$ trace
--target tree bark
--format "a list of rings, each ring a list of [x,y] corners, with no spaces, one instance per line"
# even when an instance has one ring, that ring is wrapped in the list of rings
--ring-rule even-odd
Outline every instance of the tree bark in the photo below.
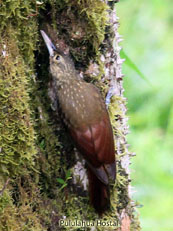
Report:
[[[131,200],[129,168],[131,154],[128,150],[126,138],[128,131],[126,112],[126,100],[123,95],[123,85],[122,65],[123,61],[120,57],[120,45],[121,37],[117,30],[119,26],[115,8],[115,1],[89,0],[47,0],[41,1],[0,1],[0,31],[1,35],[0,46],[0,180],[0,230],[16,231],[29,230],[33,231],[82,230],[108,230],[135,231],[140,230],[139,220],[136,214],[135,203]],[[117,179],[111,190],[111,208],[100,218],[90,205],[87,190],[87,180],[84,160],[82,160],[63,126],[57,110],[56,100],[53,90],[49,73],[49,62],[48,53],[40,34],[39,29],[44,29],[55,43],[63,47],[64,52],[70,52],[77,69],[85,80],[94,84],[99,88],[107,104],[115,137],[117,165]],[[77,220],[78,224],[74,225]]]

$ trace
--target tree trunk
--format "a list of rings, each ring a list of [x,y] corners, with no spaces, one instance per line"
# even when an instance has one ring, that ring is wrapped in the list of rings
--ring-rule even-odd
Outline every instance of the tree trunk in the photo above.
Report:
[[[20,1],[0,1],[0,32],[1,36],[0,45],[0,168],[0,230],[17,231],[27,230],[31,231],[84,230],[105,230],[138,231],[140,227],[134,204],[130,197],[129,190],[130,186],[129,167],[131,153],[129,153],[126,138],[128,130],[125,104],[127,100],[123,97],[122,76],[121,70],[123,61],[120,57],[120,44],[121,38],[117,31],[118,27],[118,20],[114,4],[117,1],[85,0],[68,0]],[[76,69],[80,72],[82,78],[96,85],[100,90],[107,103],[115,137],[117,165],[117,179],[111,190],[111,204],[110,209],[100,219],[89,203],[85,165],[64,128],[58,113],[55,98],[52,89],[49,72],[49,62],[48,53],[39,31],[41,29],[45,30],[55,43],[63,47],[64,52],[70,52],[75,64]]]

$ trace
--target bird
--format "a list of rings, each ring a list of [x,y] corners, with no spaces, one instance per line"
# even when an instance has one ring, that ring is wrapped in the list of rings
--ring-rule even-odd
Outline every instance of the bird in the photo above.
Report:
[[[115,149],[113,131],[108,112],[104,101],[98,88],[92,84],[87,82],[83,79],[81,77],[79,73],[76,69],[73,61],[69,54],[65,54],[65,52],[57,46],[56,47],[45,32],[41,30],[41,34],[49,52],[49,56],[50,72],[52,76],[56,93],[58,103],[64,123],[77,149],[86,162],[89,186],[88,187],[90,202],[97,214],[102,215],[110,206],[110,182],[115,182],[116,173]]]

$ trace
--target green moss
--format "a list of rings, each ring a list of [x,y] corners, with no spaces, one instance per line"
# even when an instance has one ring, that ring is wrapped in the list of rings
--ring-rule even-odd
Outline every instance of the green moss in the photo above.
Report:
[[[35,12],[36,6],[36,2],[32,1],[27,1],[14,0],[10,1],[1,1],[0,10],[0,19],[1,23],[0,26],[1,36],[3,37],[5,32],[8,27],[13,27],[12,31],[8,32],[11,33],[11,37],[12,37],[17,41],[15,41],[19,47],[20,51],[20,52],[23,56],[23,58],[26,62],[26,65],[33,65],[34,59],[33,50],[37,49],[36,48],[37,30],[37,25],[36,20],[34,16],[32,16]]]
[[[12,230],[21,231],[26,231],[24,230],[33,231],[41,231],[46,230],[40,223],[40,219],[38,211],[33,212],[33,206],[40,204],[41,204],[40,199],[38,196],[39,192],[38,188],[35,187],[31,182],[27,176],[25,176],[25,181],[24,179],[22,183],[19,179],[17,185],[15,181],[10,181],[10,182],[0,197],[0,230],[7,231],[14,231]],[[19,200],[18,205],[14,204],[14,184],[16,188],[17,187],[18,192],[16,192]],[[3,186],[3,181],[1,177],[1,183],[0,188],[4,187]],[[13,195],[12,192],[11,187],[13,187]],[[21,185],[24,184],[23,186]]]
[[[1,158],[0,159],[1,173],[3,172],[7,174],[18,174],[21,170],[21,165],[25,165],[28,161],[32,166],[33,159],[32,159],[36,152],[35,147],[34,149],[35,138],[33,126],[30,116],[31,116],[31,112],[29,108],[28,84],[28,81],[25,72],[26,67],[19,53],[19,51],[14,40],[9,37],[4,37],[0,44],[1,49],[0,53],[2,54],[4,45],[8,43],[8,47],[5,48],[6,55],[5,57],[1,56],[0,59],[1,63],[0,82],[0,116],[1,120],[0,133],[0,144],[1,150],[0,154]],[[10,30],[7,32],[12,33]]]
[[[18,230],[35,230],[39,231],[44,230],[40,222],[40,218],[38,212],[34,212],[33,208],[38,207],[40,195],[40,190],[37,185],[36,178],[38,174],[35,165],[35,160],[37,152],[36,143],[36,133],[34,130],[34,124],[31,106],[31,101],[30,94],[32,90],[31,84],[32,80],[34,60],[34,51],[37,39],[36,36],[37,31],[36,20],[29,16],[35,7],[31,1],[1,1],[0,6],[0,21],[1,19],[0,30],[1,37],[0,46],[0,127],[0,187],[3,191],[0,196],[0,230],[7,231]],[[10,179],[9,183],[6,185],[7,178]]]
[[[0,170],[1,174],[10,175],[15,175],[21,172],[23,166],[30,165],[34,165],[33,158],[36,153],[35,144],[35,137],[33,123],[31,116],[30,100],[29,95],[30,90],[29,86],[32,72],[29,66],[33,65],[34,57],[33,50],[35,49],[36,39],[36,21],[29,16],[33,11],[34,5],[29,1],[1,1],[0,10],[0,18],[1,22],[0,27],[1,38],[0,45],[0,59],[1,63],[0,70],[0,96],[1,100],[0,117],[1,124],[0,129],[0,144],[1,150],[0,154],[1,156],[0,160],[1,166]]]
[[[99,46],[100,46],[104,39],[105,29],[105,28],[108,23],[108,11],[107,13],[108,8],[107,4],[105,2],[98,0],[76,0],[72,1],[68,0],[56,1],[50,0],[51,4],[56,7],[57,11],[62,11],[62,9],[66,9],[67,8],[71,10],[70,14],[73,13],[77,14],[77,17],[81,20],[85,22],[85,27],[86,25],[85,32],[84,30],[86,36],[83,39],[90,41],[90,43],[94,50],[98,51]],[[80,31],[76,30],[72,32],[76,34],[76,39],[81,38],[81,36]],[[78,28],[72,28],[75,29],[80,29]],[[82,32],[84,29],[83,27]]]
[[[67,0],[66,3],[67,1],[68,6],[72,8],[72,7],[76,8],[76,6],[77,6],[79,17],[82,18],[84,17],[87,22],[87,28],[85,29],[86,35],[86,40],[90,41],[91,45],[97,53],[100,46],[104,39],[105,32],[105,28],[108,23],[108,11],[107,13],[108,8],[107,4],[102,1],[98,0],[77,0],[72,2],[72,1]]]

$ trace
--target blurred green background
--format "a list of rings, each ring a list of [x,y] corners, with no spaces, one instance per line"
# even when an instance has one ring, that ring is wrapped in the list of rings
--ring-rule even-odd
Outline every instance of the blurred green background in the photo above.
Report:
[[[144,206],[139,208],[142,231],[173,231],[173,4],[172,0],[121,0],[117,5],[117,13],[120,18],[120,24],[119,33],[123,36],[124,40],[121,44],[124,51],[151,83],[151,86],[137,74],[127,63],[123,65],[125,95],[128,99],[128,112],[130,127],[130,133],[128,136],[128,141],[131,145],[131,151],[138,155],[132,159],[131,171],[132,182],[136,192],[133,196],[134,200],[138,202]]]

